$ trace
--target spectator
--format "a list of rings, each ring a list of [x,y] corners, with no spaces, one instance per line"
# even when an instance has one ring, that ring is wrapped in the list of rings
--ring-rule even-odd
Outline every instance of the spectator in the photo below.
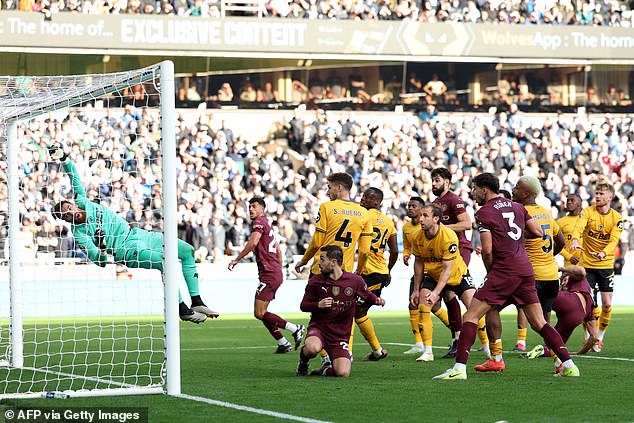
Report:
[[[371,97],[366,90],[365,85],[365,81],[361,75],[351,75],[349,78],[350,91],[350,95],[352,98],[356,98],[362,102],[369,102],[371,99]]]
[[[186,98],[188,101],[199,102],[203,99],[202,98],[200,92],[199,92],[197,87],[197,83],[195,79],[190,79],[189,87],[187,88],[186,93]]]
[[[280,100],[278,92],[275,89],[274,91],[271,82],[265,82],[263,90],[257,90],[257,101],[262,102],[279,102]]]
[[[247,102],[255,102],[257,99],[257,93],[250,81],[246,81],[244,84],[242,91],[240,93],[240,101]]]
[[[601,103],[598,96],[597,95],[593,86],[588,86],[586,96],[588,106],[589,105],[598,105]]]
[[[299,104],[303,103],[307,100],[308,94],[308,88],[300,81],[294,78],[292,82],[292,87],[291,102],[294,104]]]
[[[468,187],[473,176],[482,171],[492,171],[499,175],[503,188],[509,189],[525,171],[539,176],[545,188],[545,199],[555,216],[561,211],[567,195],[577,191],[587,203],[596,181],[605,178],[613,182],[621,199],[613,205],[625,216],[634,214],[634,150],[631,117],[562,115],[555,119],[525,114],[513,105],[509,113],[457,115],[438,113],[432,108],[425,109],[426,115],[390,116],[389,121],[378,115],[355,115],[318,111],[314,114],[296,112],[290,123],[294,153],[282,146],[269,151],[257,146],[257,140],[241,139],[234,135],[228,122],[214,123],[213,116],[184,111],[178,120],[177,181],[179,237],[195,245],[200,260],[222,260],[227,246],[238,245],[231,228],[247,218],[244,201],[254,195],[265,196],[273,220],[286,240],[286,249],[302,254],[310,240],[318,206],[325,198],[324,177],[335,171],[348,171],[357,181],[360,190],[370,185],[379,187],[392,196],[385,204],[385,214],[393,218],[402,216],[403,206],[414,193],[429,199],[431,168],[442,165],[448,167],[454,176],[452,189],[472,208]],[[133,226],[160,228],[160,191],[156,184],[161,172],[156,129],[159,111],[126,105],[123,112],[103,113],[96,110],[85,113],[71,112],[59,122],[43,117],[18,125],[21,195],[22,242],[28,246],[27,255],[34,257],[37,249],[47,252],[46,240],[57,239],[52,250],[75,252],[72,240],[53,224],[45,225],[51,202],[71,194],[67,179],[48,166],[39,150],[50,142],[68,142],[71,156],[84,178],[88,194],[125,217]],[[0,174],[0,204],[6,204],[7,190]],[[5,168],[6,153],[0,144],[0,169]],[[37,244],[35,233],[41,233]]]
[[[605,104],[611,106],[615,106],[619,104],[619,98],[618,93],[614,84],[610,84],[606,93],[603,100],[603,104]]]
[[[218,91],[217,96],[217,100],[221,102],[231,102],[233,99],[234,94],[230,85],[228,82],[224,82]]]
[[[407,83],[406,93],[419,93],[423,91],[423,86],[422,81],[418,77],[415,72],[410,72]]]
[[[444,96],[447,90],[447,86],[440,80],[437,74],[433,74],[431,80],[426,83],[423,89],[431,98],[433,104],[440,104],[444,103]]]
[[[623,89],[619,89],[617,93],[618,97],[618,104],[621,106],[627,106],[632,105],[632,102]]]

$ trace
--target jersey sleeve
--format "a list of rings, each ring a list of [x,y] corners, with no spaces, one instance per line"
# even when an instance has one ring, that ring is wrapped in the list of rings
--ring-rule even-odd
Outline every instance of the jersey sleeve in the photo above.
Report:
[[[86,234],[84,230],[79,230],[74,233],[75,241],[84,249],[89,259],[96,264],[101,267],[105,267],[107,260],[107,255],[100,250],[94,243],[91,237]]]
[[[259,219],[255,219],[252,224],[252,231],[255,232],[259,232],[260,234],[264,234],[265,230],[265,226],[262,221],[261,218],[257,218]]]
[[[453,212],[456,216],[467,212],[466,207],[464,202],[460,197],[456,196],[454,200],[452,202],[451,207]]]
[[[476,213],[475,218],[476,226],[479,232],[481,233],[486,232],[490,232],[490,228],[489,224],[486,220],[486,216],[482,213]]]
[[[623,229],[623,223],[622,216],[617,212],[613,210],[614,218],[614,224],[610,232],[610,238],[608,243],[603,250],[607,255],[614,255],[617,246]]]
[[[317,232],[326,233],[327,231],[328,211],[326,206],[325,203],[322,203],[319,208],[319,209],[315,224],[315,229]]]
[[[365,236],[373,236],[373,228],[372,219],[369,213],[366,213],[365,216],[366,216],[366,220],[362,228],[360,236],[362,237]]]
[[[391,220],[389,220],[388,224],[389,226],[389,230],[386,239],[388,239],[393,236],[396,236],[397,234],[396,228],[394,222]]]
[[[417,240],[419,232],[422,230],[418,230],[411,233],[410,234],[410,241],[412,250],[412,254],[420,257],[422,254],[419,244]]]
[[[583,210],[579,218],[576,223],[571,235],[573,239],[580,239],[587,225],[588,219],[589,214],[591,214],[591,209],[592,208],[588,207]]]
[[[62,164],[63,167],[70,179],[74,194],[74,198],[76,203],[81,209],[85,210],[88,200],[87,195],[76,168],[73,163],[73,162],[69,161]]]
[[[412,254],[412,244],[410,238],[411,237],[411,233],[409,233],[405,230],[403,230],[403,252],[404,256],[408,256]]]
[[[554,236],[556,236],[561,232],[561,228],[556,220],[552,219],[553,235]]]
[[[532,215],[527,211],[525,207],[522,207],[518,209],[520,209],[523,215],[524,221],[526,227],[526,222],[527,222],[533,219]]]
[[[443,243],[442,259],[446,261],[455,260],[459,254],[459,250],[458,245],[459,244],[457,236],[453,231],[449,230],[444,238]]]
[[[305,312],[312,312],[318,309],[319,298],[316,294],[316,285],[310,282],[306,286],[304,295],[300,305],[300,309]]]

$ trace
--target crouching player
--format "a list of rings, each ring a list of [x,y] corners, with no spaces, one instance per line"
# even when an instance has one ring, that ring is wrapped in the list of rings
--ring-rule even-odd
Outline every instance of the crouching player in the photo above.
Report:
[[[324,348],[332,360],[332,366],[323,366],[310,374],[314,375],[348,377],[351,369],[351,356],[348,345],[352,327],[354,314],[358,299],[362,300],[369,304],[384,306],[385,301],[368,290],[364,281],[360,276],[342,270],[343,252],[340,247],[331,245],[320,248],[319,264],[320,274],[313,276],[308,283],[300,307],[302,311],[312,313],[304,345],[301,349],[299,361],[296,372],[297,376],[308,376],[309,362]]]
[[[578,354],[584,354],[592,349],[598,338],[596,321],[593,311],[594,307],[591,288],[586,278],[586,270],[582,266],[564,266],[559,269],[562,273],[561,289],[558,293],[553,305],[558,321],[555,328],[566,343],[578,325],[585,324],[589,334]],[[545,349],[542,345],[538,345],[525,355],[530,359],[543,355]],[[555,374],[560,373],[562,369],[562,361],[555,357]]]

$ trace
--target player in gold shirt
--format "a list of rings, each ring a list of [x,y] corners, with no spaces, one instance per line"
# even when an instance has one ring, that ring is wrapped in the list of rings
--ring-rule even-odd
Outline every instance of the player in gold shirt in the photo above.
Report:
[[[466,265],[460,254],[458,237],[454,231],[441,224],[442,210],[437,204],[430,204],[423,207],[421,211],[420,224],[421,229],[413,233],[411,238],[412,250],[415,256],[414,272],[414,289],[411,296],[411,303],[415,305],[422,304],[423,316],[423,330],[422,335],[425,347],[424,352],[416,361],[423,362],[433,361],[432,342],[433,329],[430,315],[431,307],[437,303],[444,290],[450,290],[458,296],[465,306],[469,307],[475,290]],[[477,326],[484,328],[484,317]]]
[[[426,202],[420,197],[416,196],[410,198],[407,207],[407,215],[411,220],[404,223],[402,230],[403,232],[403,260],[405,265],[408,266],[412,254],[411,239],[411,234],[421,229],[419,221],[422,208]],[[422,313],[420,309],[422,306],[413,305],[410,300],[408,302],[410,324],[414,335],[415,342],[415,346],[404,352],[404,354],[414,354],[421,355],[424,351],[424,344],[420,332]],[[433,306],[431,311],[442,321],[444,325],[451,330],[447,311],[441,307],[441,301]],[[410,283],[409,296],[410,298],[414,288],[414,277],[412,276]]]
[[[310,277],[319,273],[319,252],[323,246],[332,245],[339,246],[343,251],[344,256],[342,267],[343,271],[352,272],[354,267],[355,251],[358,243],[358,260],[356,273],[360,274],[366,263],[370,249],[372,230],[372,224],[367,210],[359,205],[350,201],[350,194],[353,184],[353,180],[351,176],[345,173],[334,173],[327,177],[328,190],[327,194],[331,201],[321,203],[315,224],[315,232],[303,257],[295,266],[295,270],[299,273],[308,262],[313,259]],[[323,368],[327,367],[331,364],[325,350],[321,353]]]
[[[302,268],[313,258],[311,274],[319,274],[319,252],[322,247],[328,245],[336,245],[341,247],[344,253],[344,261],[342,265],[343,271],[353,272],[355,253],[358,242],[359,254],[357,268],[355,272],[360,274],[366,263],[370,249],[372,230],[372,224],[366,209],[357,204],[350,201],[350,191],[353,185],[353,180],[351,176],[345,173],[336,173],[327,177],[328,189],[327,194],[331,201],[321,204],[315,225],[315,232],[303,257],[295,266],[296,272],[301,272]]]
[[[565,239],[563,233],[549,211],[545,208],[536,204],[536,199],[542,190],[540,182],[536,177],[524,175],[520,178],[512,191],[512,200],[524,205],[527,211],[540,226],[543,233],[542,237],[526,239],[525,246],[526,252],[535,273],[535,280],[538,296],[546,322],[550,324],[550,319],[553,303],[559,291],[559,272],[555,257],[565,246]],[[524,351],[526,347],[526,335],[528,322],[523,311],[518,308],[518,340],[514,349]]]
[[[594,198],[595,204],[584,209],[573,231],[570,251],[581,250],[580,265],[586,269],[587,279],[593,290],[601,292],[601,302],[602,306],[599,319],[598,332],[598,340],[594,350],[599,353],[603,346],[603,338],[611,317],[611,306],[613,294],[613,287],[615,251],[623,228],[623,222],[621,214],[611,208],[610,204],[615,194],[614,187],[607,183],[600,183],[596,185]],[[578,243],[583,237],[583,247]],[[596,299],[595,306],[599,306]]]
[[[390,273],[398,258],[398,249],[396,231],[393,221],[379,210],[384,196],[382,190],[370,186],[364,193],[359,204],[368,210],[373,230],[373,236],[367,262],[361,273],[369,291],[373,292],[377,297],[381,295],[382,288],[388,286],[390,282]],[[371,320],[367,314],[371,304],[361,302],[357,307],[355,313],[355,322],[372,349],[372,351],[364,357],[363,361],[378,361],[387,357],[389,353],[381,347],[377,337]],[[384,254],[386,246],[389,247],[389,258],[386,262]],[[354,327],[349,344],[349,349],[352,351]]]
[[[565,209],[567,215],[557,220],[559,226],[564,235],[567,246],[569,248],[572,240],[572,234],[575,226],[580,217],[582,208],[581,199],[577,194],[570,194],[566,200]],[[577,265],[579,262],[581,250],[572,251],[568,248],[564,248],[560,253],[564,258],[564,266]],[[582,245],[582,239],[579,239],[579,245]]]

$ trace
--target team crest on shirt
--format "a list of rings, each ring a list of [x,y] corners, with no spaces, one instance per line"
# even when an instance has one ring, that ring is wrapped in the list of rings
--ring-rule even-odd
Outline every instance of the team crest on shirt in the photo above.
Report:
[[[457,245],[455,244],[451,244],[448,250],[449,252],[453,254],[454,253],[457,251]]]
[[[319,222],[321,218],[321,216],[319,212],[318,213],[316,218],[316,222]]]
[[[602,231],[604,230],[604,226],[603,225],[599,225],[597,229],[598,231]]]
[[[340,287],[336,286],[335,285],[332,289],[332,292],[334,296],[338,296],[340,292]]]
[[[344,294],[347,296],[352,296],[354,292],[354,290],[350,287],[346,287],[344,290]]]
[[[617,226],[618,229],[622,230],[624,225],[623,226],[623,221],[619,221],[616,226]]]

